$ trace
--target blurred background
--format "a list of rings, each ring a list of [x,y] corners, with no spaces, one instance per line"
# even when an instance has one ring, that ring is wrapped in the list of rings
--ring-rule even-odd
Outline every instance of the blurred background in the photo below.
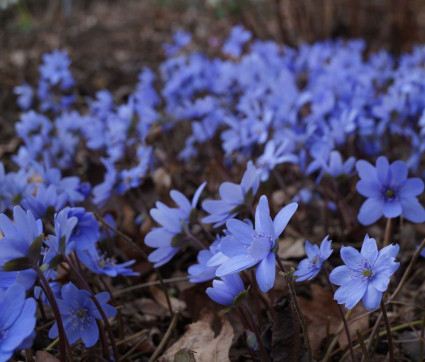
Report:
[[[162,47],[163,43],[171,40],[172,32],[181,28],[192,33],[194,39],[193,46],[212,54],[220,48],[232,25],[241,24],[254,33],[257,38],[273,40],[291,46],[332,38],[365,38],[369,51],[384,48],[396,54],[410,50],[414,45],[425,41],[425,1],[419,0],[165,0],[0,0],[0,123],[15,121],[18,111],[12,89],[23,81],[34,85],[38,78],[38,67],[42,54],[57,48],[67,50],[73,62],[71,68],[74,74],[80,94],[93,94],[96,90],[107,87],[118,97],[127,95],[136,82],[138,73],[143,66],[155,68],[165,57]]]

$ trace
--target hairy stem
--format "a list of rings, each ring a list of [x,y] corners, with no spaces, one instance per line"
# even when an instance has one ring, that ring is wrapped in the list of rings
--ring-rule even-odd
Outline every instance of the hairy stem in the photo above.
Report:
[[[313,360],[311,347],[308,335],[305,319],[301,310],[293,283],[293,275],[294,269],[291,267],[291,271],[287,272],[279,256],[275,253],[277,262],[281,270],[281,273],[285,278],[287,282],[291,298],[294,304],[296,313],[299,320],[301,324],[304,342],[304,344],[307,350],[308,356],[308,360],[311,361]]]

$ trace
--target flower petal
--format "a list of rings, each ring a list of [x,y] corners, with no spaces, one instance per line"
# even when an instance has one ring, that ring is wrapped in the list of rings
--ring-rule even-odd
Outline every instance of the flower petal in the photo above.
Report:
[[[382,297],[383,292],[378,291],[370,282],[369,284],[366,291],[363,296],[362,301],[366,309],[369,311],[373,310],[379,307]]]
[[[262,260],[257,267],[256,272],[256,276],[257,282],[260,288],[264,292],[266,292],[272,288],[274,284],[276,271],[275,273],[275,254],[272,252],[270,252],[267,257]]]
[[[406,199],[401,199],[402,213],[403,217],[404,217],[408,220],[414,223],[421,223],[425,221],[425,211],[423,207],[416,198],[410,198]]]
[[[372,198],[368,198],[362,205],[359,212],[358,217],[359,222],[364,225],[369,225],[377,221],[383,214],[384,200],[380,199]]]
[[[289,221],[297,209],[299,204],[295,202],[288,205],[287,205],[281,210],[279,212],[274,219],[273,223],[274,225],[274,229],[276,239],[283,231],[287,225]]]

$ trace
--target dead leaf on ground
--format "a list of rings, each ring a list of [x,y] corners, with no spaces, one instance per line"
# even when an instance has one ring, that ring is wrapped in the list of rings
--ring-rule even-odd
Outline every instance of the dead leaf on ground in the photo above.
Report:
[[[55,357],[49,353],[44,351],[37,351],[35,361],[38,362],[59,362],[59,360]]]
[[[341,324],[341,320],[336,301],[333,300],[333,295],[331,292],[317,284],[312,284],[312,300],[301,297],[298,298],[303,313],[307,320],[308,332],[309,337],[313,354],[317,356],[323,342],[329,335],[337,333]],[[365,330],[369,324],[369,316],[367,315],[362,318],[350,324],[349,328],[352,338],[356,338],[356,329]],[[358,316],[367,312],[362,305],[358,304],[354,309],[351,315],[350,320]],[[345,347],[347,344],[347,339],[343,330],[338,339],[340,346]]]
[[[196,352],[195,357],[197,362],[213,362],[217,361],[224,362],[230,361],[229,356],[229,350],[232,344],[234,335],[232,326],[230,324],[222,314],[218,315],[220,320],[221,330],[217,336],[212,328],[214,317],[212,312],[208,310],[201,314],[201,318],[196,322],[189,325],[185,334],[176,342],[159,358],[159,362],[172,362],[176,353],[184,348]]]
[[[281,259],[298,258],[306,256],[304,246],[305,242],[304,238],[285,237],[285,238],[279,241],[279,247],[278,254]]]
[[[168,311],[168,306],[166,298],[164,294],[164,292],[161,288],[154,286],[150,287],[150,288],[152,295],[156,301],[158,303],[163,307],[167,309]],[[170,302],[172,307],[174,311],[178,311],[180,312],[186,309],[186,303],[183,301],[174,297],[170,296],[169,295]]]

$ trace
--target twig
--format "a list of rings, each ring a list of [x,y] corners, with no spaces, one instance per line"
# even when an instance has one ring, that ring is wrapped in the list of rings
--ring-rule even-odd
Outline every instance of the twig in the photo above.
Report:
[[[153,354],[149,360],[149,362],[153,362],[154,361],[158,358],[169,339],[174,328],[175,328],[179,314],[179,313],[180,312],[176,311],[173,316],[173,318],[163,338]]]

